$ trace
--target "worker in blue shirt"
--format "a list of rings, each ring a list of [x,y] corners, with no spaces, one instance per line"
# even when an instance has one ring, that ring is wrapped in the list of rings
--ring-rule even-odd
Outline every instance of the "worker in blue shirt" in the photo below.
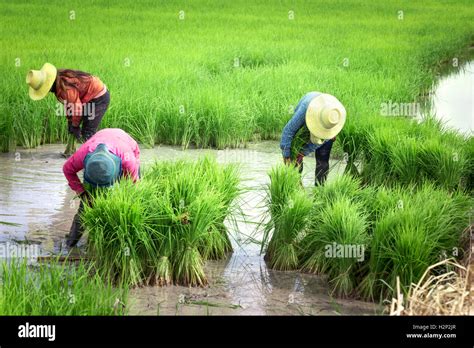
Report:
[[[322,184],[326,180],[329,169],[329,159],[332,146],[336,136],[340,132],[344,125],[346,117],[346,111],[344,107],[336,97],[328,94],[317,92],[309,92],[299,102],[292,117],[283,129],[280,146],[285,164],[295,163],[301,172],[303,168],[303,158],[315,151],[316,160],[315,185]]]

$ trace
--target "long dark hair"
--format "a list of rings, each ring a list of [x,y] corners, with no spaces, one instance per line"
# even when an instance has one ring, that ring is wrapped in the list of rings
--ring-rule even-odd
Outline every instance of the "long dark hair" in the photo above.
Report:
[[[52,92],[56,92],[57,90],[64,91],[70,88],[76,88],[78,84],[88,83],[92,75],[88,73],[82,71],[69,69],[58,69],[56,79],[51,90]]]

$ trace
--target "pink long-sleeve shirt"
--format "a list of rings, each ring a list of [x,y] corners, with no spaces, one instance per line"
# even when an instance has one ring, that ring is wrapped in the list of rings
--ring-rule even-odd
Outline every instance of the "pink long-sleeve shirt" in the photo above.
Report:
[[[63,171],[70,187],[73,190],[78,194],[83,192],[84,188],[77,174],[79,171],[83,170],[85,157],[90,153],[94,151],[99,144],[105,144],[110,152],[121,158],[122,162],[122,175],[131,177],[134,182],[138,180],[140,162],[139,158],[140,152],[137,142],[123,130],[115,128],[104,129],[99,131],[82,145],[66,162],[63,167]]]

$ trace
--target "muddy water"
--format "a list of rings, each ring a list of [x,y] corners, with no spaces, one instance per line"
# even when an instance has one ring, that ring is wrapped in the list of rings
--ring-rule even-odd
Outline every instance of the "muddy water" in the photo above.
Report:
[[[474,128],[474,107],[473,103],[474,89],[474,61],[472,61],[459,68],[457,72],[441,77],[438,81],[431,95],[431,107],[429,111],[445,123],[447,127],[458,130],[460,132],[467,135],[472,135]]]
[[[267,171],[282,159],[276,142],[264,142],[249,145],[248,149],[230,150],[190,150],[182,151],[179,147],[163,146],[142,150],[142,162],[144,166],[152,161],[185,158],[194,159],[206,154],[216,157],[219,163],[241,162],[242,187],[246,189],[238,203],[244,215],[227,224],[232,237],[234,251],[227,260],[207,262],[206,269],[210,282],[207,288],[165,287],[145,287],[132,290],[130,313],[135,314],[153,315],[160,314],[260,314],[372,314],[381,309],[374,305],[363,302],[334,299],[330,296],[324,278],[295,272],[281,272],[269,270],[259,252],[259,245],[251,241],[262,239],[257,227],[263,212],[264,187],[268,180]],[[34,244],[40,254],[65,253],[64,236],[68,232],[73,216],[77,209],[77,201],[66,183],[61,170],[64,159],[59,155],[64,149],[64,145],[46,145],[33,150],[22,150],[12,153],[0,155],[0,222],[7,222],[13,225],[0,224],[0,243],[7,245],[22,243]],[[304,184],[310,188],[314,181],[315,162],[314,157],[305,159]],[[331,165],[329,180],[343,171],[345,165],[336,159]]]

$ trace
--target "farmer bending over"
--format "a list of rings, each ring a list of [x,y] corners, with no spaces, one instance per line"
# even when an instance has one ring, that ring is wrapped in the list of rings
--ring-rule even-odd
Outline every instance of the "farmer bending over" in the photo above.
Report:
[[[292,117],[283,129],[280,145],[282,152],[285,164],[295,163],[301,173],[303,169],[303,158],[314,151],[316,159],[315,185],[322,184],[326,180],[329,169],[329,159],[332,146],[336,136],[342,130],[346,117],[346,111],[343,105],[334,96],[317,92],[310,92],[303,97],[299,102]]]
[[[139,177],[139,167],[140,163],[139,159],[140,151],[138,144],[133,138],[121,129],[104,129],[98,132],[82,145],[66,162],[63,167],[63,171],[66,178],[71,189],[75,191],[81,199],[81,201],[78,212],[75,216],[66,242],[69,247],[75,246],[81,237],[83,232],[83,227],[80,220],[80,215],[83,209],[84,202],[90,205],[92,201],[90,194],[81,182],[77,174],[79,171],[84,170],[84,180],[88,190],[92,190],[102,187],[108,187],[112,185],[122,177],[129,176],[135,183]]]
[[[57,69],[51,64],[45,63],[41,70],[30,70],[27,75],[26,81],[29,86],[29,95],[32,100],[40,100],[44,98],[48,92],[54,93],[57,99],[64,104],[65,111],[68,122],[68,132],[74,135],[76,139],[86,141],[95,134],[100,123],[108,107],[110,100],[110,95],[104,83],[97,77],[85,72],[67,69]]]

